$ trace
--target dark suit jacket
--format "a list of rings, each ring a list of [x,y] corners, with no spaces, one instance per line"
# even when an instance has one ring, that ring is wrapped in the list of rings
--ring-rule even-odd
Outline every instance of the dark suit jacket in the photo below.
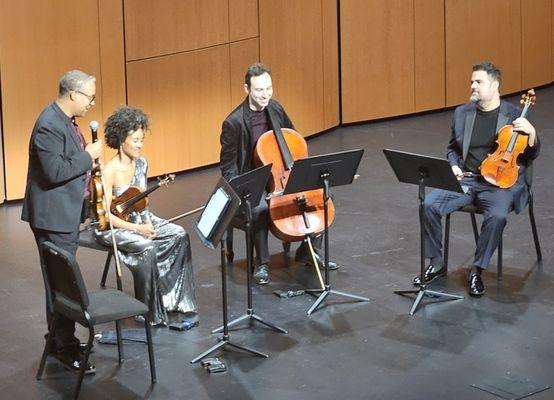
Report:
[[[29,159],[26,189],[21,218],[35,228],[56,232],[72,232],[79,228],[86,180],[86,172],[92,168],[92,159],[88,152],[84,151],[74,133],[69,119],[56,103],[52,103],[43,110],[36,122],[29,142]]]
[[[453,119],[451,137],[447,149],[447,158],[451,166],[457,165],[463,170],[469,147],[473,130],[477,107],[475,103],[468,103],[456,108]],[[524,175],[526,166],[534,159],[538,156],[540,149],[540,142],[537,135],[537,143],[532,147],[528,147],[520,157],[520,165],[518,181],[510,188],[505,190],[513,191],[514,197],[514,208],[517,213],[524,209],[528,202],[529,194]],[[499,113],[496,128],[497,133],[505,124],[510,124],[521,115],[521,109],[515,105],[501,100]]]
[[[244,173],[251,169],[252,159],[251,145],[250,141],[251,135],[251,111],[249,106],[248,97],[223,121],[220,139],[221,146],[220,157],[220,166],[223,177],[229,180],[234,177]],[[293,124],[281,105],[276,100],[270,100],[267,108],[268,112],[270,129],[285,128],[294,129]]]

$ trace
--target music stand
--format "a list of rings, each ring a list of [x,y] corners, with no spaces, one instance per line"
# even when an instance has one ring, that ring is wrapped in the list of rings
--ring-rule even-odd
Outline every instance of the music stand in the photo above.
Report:
[[[333,294],[353,299],[359,301],[369,302],[368,298],[342,292],[331,289],[329,269],[329,248],[328,225],[328,201],[330,197],[329,190],[330,186],[336,186],[350,184],[352,183],[364,151],[363,149],[352,150],[311,157],[295,160],[294,165],[289,176],[286,187],[284,191],[284,195],[298,192],[319,189],[323,189],[324,211],[324,247],[325,279],[324,289],[320,290],[318,289],[308,290],[310,292],[322,292],[312,306],[308,309],[307,314],[311,315],[329,294]]]
[[[191,364],[197,362],[218,349],[225,346],[229,346],[256,355],[267,358],[268,355],[247,347],[233,343],[229,339],[227,315],[226,259],[224,235],[232,219],[238,210],[240,205],[240,201],[239,197],[224,178],[221,178],[212,193],[201,215],[195,225],[195,230],[204,245],[211,249],[215,249],[219,241],[221,256],[222,295],[223,311],[223,336],[218,339],[218,343],[190,361]]]
[[[414,315],[420,303],[425,295],[432,297],[441,297],[447,300],[453,300],[462,299],[465,297],[436,291],[428,290],[424,281],[425,267],[425,225],[426,223],[424,209],[425,193],[425,188],[430,187],[462,193],[463,192],[461,186],[453,173],[450,165],[447,160],[439,158],[422,155],[389,149],[382,149],[397,178],[401,182],[415,184],[419,186],[418,196],[419,200],[420,238],[420,283],[419,290],[407,290],[395,291],[394,293],[401,295],[410,294],[418,294],[408,315]]]
[[[252,204],[259,204],[271,173],[272,164],[268,164],[245,173],[232,179],[229,183],[233,190],[241,197],[241,208],[245,215],[245,230],[247,255],[247,313],[229,322],[228,323],[228,328],[246,319],[250,321],[258,322],[277,331],[287,334],[286,330],[266,321],[255,313],[253,308],[252,293],[252,286],[253,258],[253,247],[251,227],[252,227]],[[212,333],[216,333],[222,331],[224,327],[222,326],[213,330]]]

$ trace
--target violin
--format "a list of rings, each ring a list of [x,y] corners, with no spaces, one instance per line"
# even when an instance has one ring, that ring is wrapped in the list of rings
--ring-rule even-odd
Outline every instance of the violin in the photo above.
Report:
[[[286,242],[301,241],[308,235],[322,233],[325,227],[324,212],[323,188],[303,192],[269,197],[270,230],[278,238]],[[307,144],[304,138],[297,132],[291,129],[284,128],[268,131],[261,135],[257,142],[254,154],[254,161],[257,166],[272,164],[269,186],[272,193],[282,192],[286,185],[295,159],[303,158],[308,156]],[[330,226],[334,219],[335,211],[333,203],[329,199],[328,204],[328,223]]]
[[[102,175],[100,168],[98,168],[92,172],[89,191],[90,191],[90,217],[92,221],[95,221],[98,225],[99,230],[106,230],[109,224],[106,216],[106,212],[104,208],[104,197]],[[97,133],[98,125],[97,121],[91,121],[90,126],[91,127],[92,141],[96,142],[98,139]],[[98,165],[98,158],[93,161]]]
[[[519,167],[517,160],[520,154],[524,152],[528,145],[528,135],[519,133],[513,129],[513,125],[506,125],[500,129],[496,142],[497,147],[494,153],[488,155],[483,161],[480,167],[481,174],[486,181],[500,188],[509,188],[514,185],[517,180],[519,173]],[[527,93],[522,95],[520,102],[524,107],[520,117],[525,118],[527,114],[529,107],[535,103],[536,98],[534,89],[530,89]]]
[[[174,183],[175,176],[174,174],[170,174],[163,178],[158,178],[157,184],[143,191],[137,186],[131,186],[119,196],[115,197],[112,201],[110,207],[110,212],[119,218],[128,221],[130,212],[140,212],[144,210],[148,204],[148,195],[162,186],[166,186],[170,183]]]

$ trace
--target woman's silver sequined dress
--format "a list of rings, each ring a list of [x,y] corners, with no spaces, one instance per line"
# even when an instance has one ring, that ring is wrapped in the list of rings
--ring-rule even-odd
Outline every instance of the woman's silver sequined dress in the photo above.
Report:
[[[165,220],[156,216],[147,209],[139,213],[134,212],[130,214],[129,221],[133,223],[141,223],[150,219],[157,232],[157,236],[151,240],[138,233],[124,229],[116,228],[114,232],[116,239],[120,261],[128,267],[133,274],[135,297],[150,307],[150,320],[153,325],[167,323],[167,311],[190,312],[197,312],[197,305],[195,293],[195,286],[191,259],[190,240],[188,234],[181,226],[171,223],[159,227]],[[131,186],[137,186],[145,191],[147,187],[147,160],[139,156],[136,160],[136,167],[134,176],[130,184],[113,189],[113,197],[119,196]],[[98,242],[107,246],[112,246],[111,232],[108,230],[103,232],[95,231],[95,237]]]

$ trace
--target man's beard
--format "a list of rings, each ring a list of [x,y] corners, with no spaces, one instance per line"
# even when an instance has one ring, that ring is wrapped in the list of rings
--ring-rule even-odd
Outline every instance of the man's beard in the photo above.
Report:
[[[474,103],[478,103],[481,100],[479,94],[475,92],[473,92],[470,96],[470,102]]]

